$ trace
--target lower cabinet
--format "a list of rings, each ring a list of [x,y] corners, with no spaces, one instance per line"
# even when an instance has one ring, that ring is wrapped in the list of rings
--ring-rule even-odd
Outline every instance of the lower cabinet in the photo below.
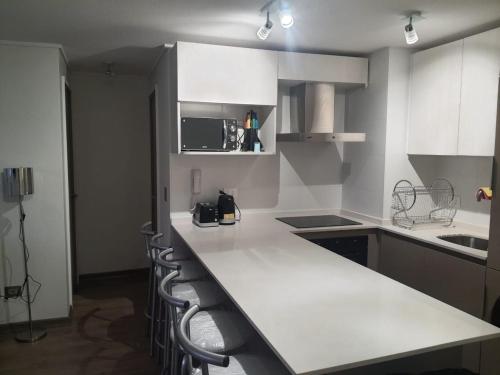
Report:
[[[484,289],[486,273],[485,265],[476,263],[473,259],[464,259],[453,254],[449,254],[416,241],[405,239],[385,232],[381,234],[379,261],[379,272],[389,277],[479,318],[483,318]]]

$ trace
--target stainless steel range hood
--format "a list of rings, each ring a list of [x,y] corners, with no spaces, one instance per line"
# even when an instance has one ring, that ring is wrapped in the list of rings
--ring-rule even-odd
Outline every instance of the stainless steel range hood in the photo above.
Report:
[[[330,83],[304,83],[290,88],[290,133],[281,133],[277,134],[277,141],[290,142],[363,142],[366,140],[366,133],[336,133],[334,130],[334,115],[335,85]]]

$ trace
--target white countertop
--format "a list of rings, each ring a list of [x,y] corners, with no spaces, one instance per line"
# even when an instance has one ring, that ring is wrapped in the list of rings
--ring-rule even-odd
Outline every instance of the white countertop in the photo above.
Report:
[[[500,336],[500,329],[369,269],[348,260],[293,234],[300,231],[274,219],[280,216],[293,216],[291,212],[281,213],[244,213],[243,220],[235,225],[212,228],[198,228],[191,223],[190,217],[174,217],[171,224],[258,332],[293,374],[317,374],[361,366],[420,353]],[[402,231],[410,237],[415,234],[435,243],[432,234],[378,224],[342,213],[342,216],[356,220],[363,225],[334,228],[322,228],[317,231],[380,228],[396,232]],[[313,211],[307,214],[339,213],[339,210]],[[444,241],[436,240],[445,247],[452,245]],[[462,232],[460,228],[449,228],[445,230]],[[301,210],[296,215],[307,215]]]

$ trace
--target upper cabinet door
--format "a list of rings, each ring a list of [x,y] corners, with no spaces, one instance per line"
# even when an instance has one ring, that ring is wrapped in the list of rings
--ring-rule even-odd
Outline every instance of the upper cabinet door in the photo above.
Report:
[[[462,155],[485,156],[493,156],[494,152],[498,86],[500,71],[500,28],[489,31],[464,39],[461,100],[459,134],[458,154]]]
[[[309,81],[338,83],[361,84],[368,85],[368,58],[337,56],[287,52],[279,52],[279,61],[278,78],[284,80]]]
[[[177,42],[178,101],[263,105],[275,106],[277,102],[277,75],[278,63],[277,52],[271,51],[193,43]]]
[[[463,39],[455,42],[419,52],[413,54],[408,129],[408,154],[456,155],[458,150],[458,130],[460,107],[460,93],[461,83]]]

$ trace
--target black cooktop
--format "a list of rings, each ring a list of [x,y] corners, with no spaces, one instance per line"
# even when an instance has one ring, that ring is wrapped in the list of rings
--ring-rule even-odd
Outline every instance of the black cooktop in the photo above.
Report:
[[[322,215],[318,216],[306,216],[286,217],[276,218],[276,219],[292,226],[296,228],[303,228],[324,227],[339,226],[358,225],[362,225],[361,223],[350,220],[339,216],[333,215]]]

